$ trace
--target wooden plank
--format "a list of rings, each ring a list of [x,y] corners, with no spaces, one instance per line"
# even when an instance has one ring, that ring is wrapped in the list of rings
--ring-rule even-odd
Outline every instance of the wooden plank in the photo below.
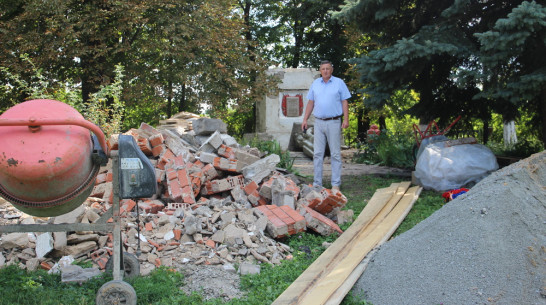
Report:
[[[331,245],[279,296],[272,304],[276,305],[297,304],[302,295],[306,293],[323,274],[328,272],[335,266],[336,260],[339,256],[345,256],[351,242],[357,237],[358,233],[370,223],[385,206],[398,189],[400,184],[394,182],[390,187],[378,189],[374,194],[353,224]]]
[[[380,220],[376,217],[372,223],[365,228],[366,234],[361,234],[362,238],[357,241],[345,257],[337,261],[336,267],[328,274],[315,283],[311,293],[305,294],[298,304],[307,304],[311,305],[324,304],[334,295],[336,291],[347,279],[362,260],[378,243],[387,239],[386,236],[390,236],[412,208],[416,194],[420,192],[421,187],[417,186],[411,188],[388,214],[384,219]],[[344,299],[338,297],[334,303],[338,304]]]
[[[378,249],[378,247],[389,239],[399,226],[400,224],[405,218],[413,206],[419,195],[422,190],[422,187],[416,187],[415,193],[411,199],[410,205],[399,219],[399,222],[394,225],[389,232],[385,235],[383,239],[379,241],[375,248],[370,251],[361,262],[355,268],[348,277],[334,293],[330,297],[325,303],[327,305],[335,305],[340,304],[348,292],[349,292],[365,270],[370,260]],[[409,190],[405,196],[412,196],[413,190]]]

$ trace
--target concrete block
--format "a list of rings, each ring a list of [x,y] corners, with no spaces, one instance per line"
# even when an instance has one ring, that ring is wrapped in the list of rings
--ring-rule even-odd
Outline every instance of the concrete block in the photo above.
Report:
[[[244,180],[241,174],[238,176],[231,176],[227,178],[223,179],[219,179],[205,182],[201,191],[201,195],[211,195],[213,194],[231,190],[237,185],[242,187],[244,184]]]
[[[204,163],[209,164],[213,164],[215,159],[216,158],[219,156],[214,153],[211,153],[202,151],[198,153],[198,160],[199,160]]]
[[[227,134],[221,134],[222,140],[225,145],[229,147],[236,147],[239,145],[235,139],[231,136]]]
[[[205,135],[209,135],[215,132],[215,131],[219,131],[219,133],[227,133],[227,125],[222,121],[218,119],[204,118],[199,118],[192,122],[193,131],[195,132],[195,135],[201,136]]]
[[[273,171],[276,167],[276,165],[280,162],[280,158],[277,154],[272,154],[251,164],[244,167],[242,170],[243,175],[245,179],[253,181],[259,183]]]
[[[216,131],[210,135],[202,144],[202,146],[198,149],[201,150],[206,151],[209,149],[202,149],[204,146],[209,145],[213,148],[213,151],[217,151],[217,149],[221,146],[223,142],[221,137],[220,132]]]

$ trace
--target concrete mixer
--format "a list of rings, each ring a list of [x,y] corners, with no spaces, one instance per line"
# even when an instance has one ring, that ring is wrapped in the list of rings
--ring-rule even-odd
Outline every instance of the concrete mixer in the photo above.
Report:
[[[136,293],[131,285],[122,280],[123,276],[136,275],[140,274],[138,260],[132,254],[124,253],[121,244],[121,229],[119,211],[119,199],[133,199],[150,197],[155,194],[157,186],[154,169],[147,157],[141,152],[132,136],[119,135],[118,151],[108,151],[104,134],[99,127],[88,121],[76,110],[70,106],[58,101],[41,99],[24,102],[9,109],[0,116],[0,196],[4,198],[18,209],[30,215],[42,217],[58,216],[72,211],[85,201],[94,187],[96,177],[101,166],[105,165],[110,157],[112,162],[114,199],[112,207],[93,224],[37,224],[27,225],[21,224],[0,226],[0,233],[17,232],[47,232],[92,231],[113,232],[114,242],[112,261],[114,280],[106,283],[99,289],[96,299],[97,304],[136,304]]]

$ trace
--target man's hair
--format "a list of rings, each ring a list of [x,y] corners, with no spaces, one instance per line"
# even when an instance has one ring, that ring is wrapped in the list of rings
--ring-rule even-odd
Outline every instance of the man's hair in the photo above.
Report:
[[[333,68],[333,64],[328,60],[321,60],[320,65],[321,66],[324,64],[330,64]]]

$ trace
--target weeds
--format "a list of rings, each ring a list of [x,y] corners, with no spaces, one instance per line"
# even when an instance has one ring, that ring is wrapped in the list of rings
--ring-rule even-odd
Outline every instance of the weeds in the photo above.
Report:
[[[415,163],[414,151],[416,144],[413,138],[408,134],[396,133],[392,133],[384,129],[379,136],[374,136],[370,135],[366,143],[359,143],[357,146],[358,151],[353,158],[353,162],[365,164],[374,164],[402,168],[413,168]]]

